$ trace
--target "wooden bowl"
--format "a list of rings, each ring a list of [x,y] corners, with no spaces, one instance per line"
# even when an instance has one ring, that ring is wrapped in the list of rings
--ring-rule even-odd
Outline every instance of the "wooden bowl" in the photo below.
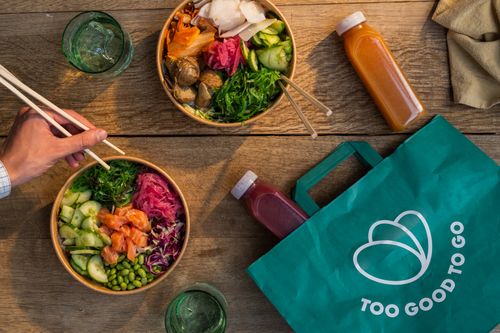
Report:
[[[189,117],[199,122],[210,126],[221,127],[240,127],[255,121],[262,117],[277,106],[283,98],[283,92],[274,100],[267,109],[253,117],[243,122],[229,123],[220,122],[204,119],[195,115],[187,109],[175,99],[169,86],[164,77],[162,61],[163,61],[165,46],[165,40],[169,29],[168,29],[175,15],[175,13],[184,8],[192,0],[184,0],[174,9],[162,28],[158,41],[156,57],[157,71],[160,81],[167,95],[175,106],[181,111]],[[293,33],[288,22],[278,8],[271,2],[267,0],[256,0],[269,11],[274,13],[285,23],[288,34],[292,40],[293,48],[293,52],[288,71],[285,75],[291,80],[293,80],[296,64],[296,45]],[[289,84],[283,83],[286,88]]]
[[[155,171],[166,179],[172,187],[178,194],[185,210],[185,234],[184,239],[179,257],[173,263],[165,272],[150,283],[143,287],[131,290],[121,291],[113,291],[85,278],[75,271],[72,267],[65,252],[62,247],[58,233],[58,225],[57,225],[60,206],[62,200],[65,192],[71,185],[75,179],[88,169],[95,166],[98,162],[94,162],[86,166],[74,174],[68,179],[59,192],[54,202],[51,213],[50,229],[53,246],[60,261],[71,276],[84,285],[89,288],[102,293],[110,295],[129,295],[138,293],[149,289],[161,283],[175,268],[185,253],[190,233],[190,221],[188,207],[185,198],[177,185],[169,175],[157,166],[149,162],[139,158],[120,156],[104,158],[105,161],[118,160],[125,160],[146,166]]]

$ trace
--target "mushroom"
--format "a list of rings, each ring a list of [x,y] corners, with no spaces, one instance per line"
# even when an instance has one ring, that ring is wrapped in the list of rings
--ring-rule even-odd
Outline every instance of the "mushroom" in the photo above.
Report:
[[[182,86],[177,83],[176,83],[173,90],[173,94],[176,99],[181,103],[191,103],[195,101],[196,97],[196,92],[194,88],[190,86]]]
[[[177,60],[176,63],[175,78],[178,84],[184,86],[189,86],[197,82],[200,74],[200,71],[197,59],[193,57],[184,57]]]
[[[165,65],[170,76],[173,79],[175,76],[176,71],[177,67],[176,60],[173,58],[167,55],[165,57]]]
[[[202,82],[200,82],[198,88],[198,94],[197,94],[195,102],[196,106],[200,107],[201,108],[205,108],[209,106],[212,98],[212,95],[207,85]]]
[[[220,75],[216,72],[212,70],[206,70],[201,73],[199,80],[203,83],[209,88],[213,90],[218,89],[223,86],[223,81]]]

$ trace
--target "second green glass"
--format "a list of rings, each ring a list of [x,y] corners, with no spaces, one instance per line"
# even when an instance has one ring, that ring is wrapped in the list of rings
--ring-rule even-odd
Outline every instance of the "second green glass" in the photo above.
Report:
[[[63,34],[62,47],[64,55],[70,64],[82,71],[89,74],[101,76],[115,76],[121,74],[129,65],[133,57],[134,49],[131,41],[128,35],[114,18],[103,12],[94,11],[92,12],[85,12],[78,15],[69,22]]]

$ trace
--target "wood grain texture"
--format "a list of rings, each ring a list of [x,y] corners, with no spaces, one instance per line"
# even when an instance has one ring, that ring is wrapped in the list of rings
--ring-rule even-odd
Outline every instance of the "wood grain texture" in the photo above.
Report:
[[[136,55],[130,68],[121,76],[111,81],[86,77],[67,66],[60,50],[60,38],[65,25],[75,13],[71,12],[0,15],[0,54],[2,63],[24,81],[58,105],[78,110],[97,125],[106,129],[112,134],[131,135],[192,135],[215,134],[306,134],[306,130],[285,99],[279,107],[250,127],[231,129],[217,129],[201,125],[185,116],[174,108],[163,91],[155,72],[154,55],[158,33],[171,10],[141,10],[111,11],[130,33],[136,47]],[[444,29],[429,20],[434,3],[418,2],[411,5],[404,3],[385,4],[381,3],[282,6],[283,13],[290,21],[296,36],[298,51],[298,67],[295,81],[333,109],[334,113],[329,119],[300,98],[298,100],[316,129],[323,134],[386,134],[391,133],[347,60],[340,39],[333,33],[335,22],[356,10],[363,9],[372,24],[382,32],[406,74],[429,111],[424,121],[437,113],[442,114],[460,129],[468,133],[499,133],[500,105],[484,111],[454,104],[451,100]],[[6,89],[0,89],[0,135],[6,134],[20,103]]]
[[[9,0],[3,0],[0,4],[0,13],[15,13],[38,12],[82,11],[91,10],[126,10],[155,9],[174,8],[178,5],[179,1],[175,0],[149,0],[145,1],[135,0],[130,1],[124,0],[107,1],[89,0],[82,1],[76,0],[54,0],[50,1],[42,0],[23,1]],[[277,0],[273,2],[277,5],[305,5],[328,4],[357,3],[374,3],[381,2],[381,0]],[[423,1],[432,2],[435,0],[385,0],[386,3],[399,2],[421,2]]]
[[[183,259],[173,273],[159,286],[142,294],[118,299],[96,293],[76,283],[64,270],[53,252],[49,234],[49,216],[52,202],[71,170],[61,163],[42,177],[15,189],[11,197],[0,201],[0,284],[0,321],[5,332],[94,332],[99,331],[162,332],[164,310],[169,301],[181,288],[198,281],[210,281],[224,292],[230,304],[230,320],[229,333],[282,333],[291,331],[285,322],[252,282],[245,272],[246,267],[276,244],[274,237],[250,217],[242,205],[230,196],[229,191],[245,170],[252,169],[263,178],[271,181],[288,193],[294,181],[344,140],[367,140],[385,157],[408,136],[394,136],[346,137],[321,137],[314,141],[306,137],[183,137],[161,138],[111,138],[132,156],[139,156],[157,164],[173,177],[181,188],[190,206],[192,222],[191,242]],[[359,165],[351,161],[335,174],[335,184],[322,187],[317,193],[320,202],[331,198],[333,193],[340,193],[362,173]],[[474,135],[469,138],[498,162],[500,158],[499,136]],[[100,145],[95,151],[104,156],[110,151]]]

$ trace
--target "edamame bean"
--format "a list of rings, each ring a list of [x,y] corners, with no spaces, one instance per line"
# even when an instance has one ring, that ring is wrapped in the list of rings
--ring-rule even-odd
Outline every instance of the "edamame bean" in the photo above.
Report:
[[[128,275],[129,280],[132,281],[135,279],[135,274],[134,272],[130,272]]]
[[[131,267],[131,266],[127,261],[123,261],[122,263],[123,267],[127,268],[128,269],[132,268]]]
[[[141,278],[141,282],[144,286],[145,285],[148,283],[147,278],[143,278],[145,277]]]
[[[117,264],[114,264],[110,265],[111,268],[113,268],[117,266]]]
[[[150,282],[154,279],[152,276],[151,278],[147,278],[147,281]]]
[[[142,267],[138,264],[137,264],[133,266],[134,271],[136,271],[140,269]]]
[[[115,285],[115,286],[112,287],[112,290],[117,291],[121,290],[121,288],[120,287]]]
[[[117,261],[120,262],[124,260],[125,259],[125,255],[121,255],[119,256]]]
[[[128,284],[127,288],[128,290],[132,290],[136,288],[135,287],[133,284]]]
[[[128,275],[130,271],[128,270],[130,269],[123,269],[120,273],[120,275],[124,276]]]
[[[109,276],[109,281],[112,281],[116,279],[116,274],[112,274],[114,275]]]
[[[123,281],[123,277],[122,276],[118,276],[118,278],[117,279],[119,284],[121,284]]]
[[[140,281],[136,280],[133,281],[134,286],[136,286],[138,288],[142,287],[142,283]]]
[[[120,264],[117,264],[116,268],[120,271],[123,270],[123,266],[120,262]]]
[[[137,264],[138,260],[137,256],[133,261],[132,261],[134,265]]]
[[[105,271],[108,276],[110,273],[110,269],[106,269]]]
[[[110,270],[110,274],[116,274],[116,269],[114,268]]]
[[[123,279],[124,283],[127,283],[128,285],[129,281],[128,277],[124,277]]]
[[[138,263],[141,265],[145,264],[144,263],[144,255],[141,254],[138,258]]]
[[[127,284],[125,283],[121,283],[120,286],[122,290],[126,290],[127,288]]]
[[[112,288],[113,285],[109,282],[105,285],[109,288]]]
[[[143,278],[147,277],[146,276],[146,272],[141,268],[137,270],[138,275],[139,275]]]
[[[113,286],[115,286],[119,283],[118,282],[116,279],[111,282]]]

